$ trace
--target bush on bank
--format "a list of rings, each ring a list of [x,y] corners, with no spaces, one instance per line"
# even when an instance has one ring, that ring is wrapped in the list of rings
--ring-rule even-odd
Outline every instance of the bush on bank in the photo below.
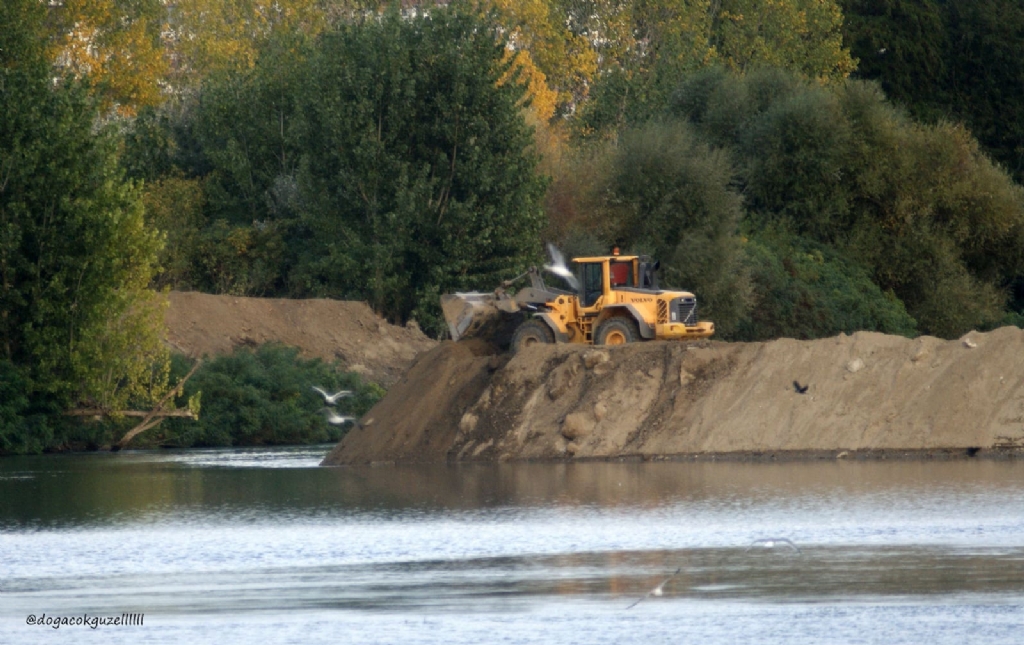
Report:
[[[358,374],[342,371],[337,364],[299,357],[299,349],[270,342],[255,349],[239,348],[231,354],[219,356],[205,363],[185,385],[184,398],[200,394],[200,413],[197,421],[173,419],[151,431],[147,443],[169,447],[249,446],[322,443],[338,441],[352,424],[332,425],[327,422],[324,399],[312,389],[317,386],[330,392],[348,388],[354,396],[341,399],[333,408],[339,415],[360,416],[382,397],[385,392],[378,385],[364,382]],[[175,356],[173,371],[180,374],[188,370],[188,360],[182,356]]]
[[[255,348],[240,348],[231,354],[218,356],[204,363],[185,385],[180,401],[199,398],[198,420],[173,418],[139,435],[130,444],[131,448],[248,446],[325,443],[338,441],[352,424],[334,425],[327,423],[324,399],[312,389],[315,385],[330,392],[345,389],[353,390],[353,396],[342,399],[333,408],[338,414],[359,417],[383,396],[384,390],[376,384],[365,382],[358,374],[344,371],[335,363],[301,357],[297,348],[272,343]],[[115,443],[139,420],[135,418],[97,420],[65,417],[57,407],[44,408],[30,401],[31,385],[26,376],[8,361],[0,361],[0,454],[19,454],[75,450],[95,450]],[[170,383],[177,383],[189,370],[193,361],[177,353],[172,358]]]

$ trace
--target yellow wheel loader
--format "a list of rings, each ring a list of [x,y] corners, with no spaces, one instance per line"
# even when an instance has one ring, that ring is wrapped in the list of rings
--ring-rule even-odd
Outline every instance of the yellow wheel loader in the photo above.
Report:
[[[452,339],[482,337],[510,347],[513,352],[532,344],[561,342],[606,345],[616,345],[647,340],[683,340],[707,338],[714,334],[714,323],[698,321],[696,297],[690,292],[659,289],[655,275],[657,265],[644,256],[615,255],[577,258],[571,261],[575,271],[566,267],[552,247],[555,264],[544,268],[564,277],[574,287],[573,291],[547,287],[537,268],[503,284],[492,293],[459,293],[441,296],[441,305]],[[507,290],[527,276],[531,284],[512,295]]]

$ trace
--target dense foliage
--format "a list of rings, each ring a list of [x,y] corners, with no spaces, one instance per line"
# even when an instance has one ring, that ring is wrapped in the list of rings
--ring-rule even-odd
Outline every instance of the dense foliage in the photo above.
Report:
[[[743,253],[745,274],[749,276],[750,294],[749,306],[741,317],[733,334],[737,338],[754,340],[779,337],[816,338],[865,330],[908,336],[914,336],[917,329],[916,321],[908,314],[903,304],[891,291],[885,293],[872,281],[868,271],[831,248],[801,237],[781,235],[772,231],[764,231],[744,242]]]
[[[158,233],[146,227],[138,187],[124,180],[118,165],[114,132],[97,125],[97,104],[79,82],[55,76],[44,54],[43,7],[32,0],[13,0],[0,6],[0,171],[0,391],[4,392],[0,415],[0,451],[34,449],[63,442],[63,424],[53,420],[53,413],[74,405],[119,411],[129,399],[148,400],[160,395],[166,387],[166,354],[160,339],[161,310],[154,293],[148,290],[160,244]]]
[[[887,96],[904,106],[916,117],[931,121],[946,119],[964,123],[987,151],[1020,182],[1024,177],[1024,5],[1018,0],[841,0],[847,18],[843,30],[852,52],[860,60],[857,74],[858,78],[878,80]]]
[[[822,81],[840,81],[854,69],[854,63],[841,39],[842,14],[834,0],[788,0],[784,2],[766,2],[762,0],[730,0],[678,2],[674,0],[645,0],[620,4],[618,13],[597,12],[579,21],[594,30],[592,37],[600,40],[605,30],[612,29],[617,36],[601,48],[602,63],[594,79],[592,99],[582,106],[576,129],[581,135],[609,134],[609,130],[645,122],[660,113],[682,75],[715,65],[739,74],[763,67],[785,68]],[[590,9],[590,3],[582,3],[576,10]]]
[[[367,300],[381,314],[399,322],[415,316],[427,329],[439,330],[437,296],[446,291],[488,287],[524,268],[535,258],[545,180],[534,173],[533,141],[519,108],[525,88],[506,73],[510,66],[494,29],[473,13],[451,9],[410,21],[392,10],[382,16],[343,24],[313,44],[281,40],[270,43],[250,73],[211,79],[185,113],[175,146],[181,175],[161,177],[148,191],[155,213],[177,246],[166,260],[185,284],[212,291],[257,295],[322,296]]]
[[[725,338],[814,337],[859,328],[907,334],[918,332],[948,337],[1000,323],[1006,314],[1009,289],[1024,273],[1024,191],[986,157],[963,127],[949,124],[919,125],[888,104],[875,86],[861,82],[821,85],[784,71],[763,69],[741,77],[714,67],[685,77],[660,121],[624,131],[584,174],[593,180],[579,189],[591,199],[592,219],[615,221],[617,226],[598,228],[585,219],[583,228],[604,231],[606,244],[615,241],[660,255],[668,283],[693,288]]]
[[[198,421],[171,420],[139,438],[152,444],[176,447],[248,446],[337,442],[351,424],[328,424],[324,399],[312,389],[314,385],[332,393],[342,389],[352,390],[353,396],[341,399],[333,409],[340,415],[362,416],[384,393],[377,385],[364,383],[357,374],[340,371],[336,366],[317,359],[302,359],[295,348],[268,343],[255,349],[240,348],[231,354],[216,357],[203,364],[185,386],[185,396],[201,396],[201,411]],[[176,372],[182,373],[186,370],[184,357],[176,356]]]

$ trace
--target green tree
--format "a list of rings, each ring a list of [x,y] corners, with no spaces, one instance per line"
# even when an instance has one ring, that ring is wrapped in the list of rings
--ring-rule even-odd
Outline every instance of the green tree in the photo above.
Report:
[[[206,83],[190,115],[191,135],[203,152],[200,164],[188,169],[194,174],[207,174],[205,192],[211,221],[223,219],[234,225],[295,216],[296,182],[300,153],[296,129],[304,91],[303,82],[309,72],[306,44],[289,36],[274,39],[267,43],[253,68],[213,78]]]
[[[122,409],[129,398],[156,393],[167,384],[153,373],[153,364],[166,357],[158,334],[162,320],[157,295],[147,290],[161,240],[145,227],[139,189],[123,180],[117,165],[115,140],[110,131],[96,129],[97,108],[83,87],[71,80],[55,80],[40,38],[44,8],[33,0],[15,0],[0,7],[0,140],[0,360],[9,362],[20,376],[12,380],[28,388],[29,409],[54,410],[77,404],[94,405],[109,410]]]
[[[951,50],[958,54],[949,60],[947,81],[953,114],[965,123],[993,157],[1005,166],[1020,182],[1024,183],[1024,6],[1013,0],[950,0],[947,5]]]
[[[583,135],[606,132],[625,124],[639,124],[661,113],[669,102],[669,98],[683,76],[707,67],[720,66],[730,71],[743,73],[763,67],[783,68],[823,82],[844,79],[854,69],[854,63],[841,40],[842,13],[834,0],[640,0],[632,3],[612,3],[614,20],[609,25],[625,22],[630,28],[617,27],[616,45],[601,45],[608,49],[595,81],[592,100],[583,108],[578,130]]]
[[[943,106],[949,99],[945,88],[949,58],[958,55],[949,48],[949,36],[941,3],[934,0],[842,0],[844,16],[843,33],[853,55],[859,60],[855,77],[868,80],[878,80],[887,97],[904,106],[915,116],[933,120],[945,114]]]
[[[290,259],[284,237],[298,220],[296,176],[300,154],[294,131],[299,112],[298,102],[308,66],[309,41],[300,34],[270,34],[258,43],[262,54],[253,66],[230,73],[220,72],[206,79],[199,89],[154,109],[145,109],[126,132],[122,165],[131,178],[145,180],[145,198],[149,222],[167,235],[167,245],[161,256],[162,272],[156,284],[211,292],[253,296],[286,294]]]
[[[741,340],[759,340],[782,337],[808,339],[866,330],[909,336],[917,334],[916,322],[892,291],[884,292],[874,283],[868,270],[829,247],[804,238],[787,235],[768,229],[743,241],[743,264],[750,277],[751,294],[750,305],[735,327],[732,337]]]
[[[164,236],[165,244],[159,256],[160,273],[154,279],[155,288],[174,287],[180,290],[193,290],[201,285],[202,276],[198,268],[205,259],[201,252],[202,237],[207,224],[203,211],[205,203],[202,182],[195,179],[187,179],[178,175],[171,174],[146,185],[143,194],[147,224],[159,230]]]
[[[264,44],[275,36],[286,35],[315,36],[326,27],[328,17],[324,4],[317,0],[234,0],[227,2],[220,0],[173,0],[170,4],[167,28],[167,37],[172,56],[176,63],[172,76],[174,85],[179,88],[194,88],[210,76],[249,70],[255,65]],[[336,2],[335,8],[356,3]]]
[[[903,105],[914,116],[933,122],[945,119],[960,121],[970,129],[991,156],[1005,167],[1020,183],[1024,176],[1024,51],[1024,7],[1014,0],[871,0],[842,0],[847,19],[843,30],[853,52],[861,60],[856,77],[879,81],[887,96]]]
[[[631,3],[619,3],[604,22],[618,34],[615,43],[601,43],[602,65],[595,80],[590,101],[582,107],[582,118],[578,128],[584,134],[599,132],[627,124],[643,123],[661,112],[680,76],[700,68],[715,59],[716,51],[711,41],[714,9],[710,1],[642,0]],[[599,22],[594,28],[594,37],[602,41]]]
[[[749,281],[742,261],[739,228],[743,213],[740,195],[732,188],[733,172],[728,156],[722,150],[712,150],[696,138],[685,123],[655,123],[623,133],[615,149],[603,207],[619,226],[616,237],[631,250],[648,252],[661,260],[663,281],[667,285],[691,290],[698,296],[703,316],[713,319],[721,332],[730,333],[746,309],[750,298]]]
[[[381,18],[345,25],[326,36],[313,59],[309,86],[305,89],[303,155],[299,181],[305,221],[312,234],[296,275],[314,294],[367,299],[375,309],[395,321],[415,317],[428,328],[439,329],[437,295],[446,291],[490,287],[523,269],[537,251],[544,181],[536,175],[531,135],[517,106],[525,88],[517,83],[498,83],[508,65],[502,42],[491,26],[461,5],[454,4],[410,20],[392,9]]]
[[[545,180],[536,173],[538,158],[523,112],[528,86],[520,60],[509,56],[502,31],[470,4],[455,4],[410,17],[393,8],[384,13],[357,16],[311,42],[286,36],[268,37],[252,69],[230,75],[213,75],[182,108],[147,116],[137,125],[128,145],[127,166],[139,177],[152,177],[174,167],[203,194],[188,204],[202,203],[201,230],[167,260],[190,265],[190,283],[205,290],[256,295],[322,296],[366,300],[390,320],[418,319],[427,330],[441,331],[437,295],[450,290],[489,287],[521,271],[536,258]],[[161,205],[182,183],[151,183],[151,201]],[[146,154],[146,142],[155,142],[159,155]]]
[[[818,0],[721,0],[712,37],[719,61],[731,70],[743,72],[758,67],[773,67],[786,69],[810,78],[833,80],[845,78],[854,70],[854,62],[843,42],[842,34],[843,14],[837,2]]]

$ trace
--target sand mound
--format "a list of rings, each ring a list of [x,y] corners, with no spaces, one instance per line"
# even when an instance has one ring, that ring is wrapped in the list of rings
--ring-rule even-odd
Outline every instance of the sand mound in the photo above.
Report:
[[[810,452],[908,451],[947,450],[960,454],[997,451],[1014,452],[1024,447],[1024,331],[1005,327],[989,333],[974,333],[952,342],[924,336],[915,340],[868,332],[814,341],[779,340],[765,343],[644,343],[618,348],[559,346],[530,347],[513,358],[483,355],[482,347],[444,343],[420,357],[408,374],[329,455],[324,464],[406,461],[598,458]],[[803,395],[795,390],[793,380],[809,387]]]
[[[168,344],[178,351],[195,356],[229,353],[237,346],[256,346],[272,341],[299,347],[305,356],[340,361],[346,369],[360,373],[369,380],[389,387],[406,371],[418,353],[436,346],[436,342],[426,337],[418,328],[393,326],[380,318],[364,303],[316,299],[305,300],[252,298],[185,292],[170,292],[170,303],[165,318]]]
[[[464,410],[478,403],[482,394],[490,385],[492,373],[506,361],[484,342],[471,340],[458,343],[446,343],[422,355],[402,379],[391,387],[383,400],[361,419],[361,424],[348,432],[344,450],[346,463],[366,463],[384,459],[394,461],[446,461],[460,433],[459,422]]]

